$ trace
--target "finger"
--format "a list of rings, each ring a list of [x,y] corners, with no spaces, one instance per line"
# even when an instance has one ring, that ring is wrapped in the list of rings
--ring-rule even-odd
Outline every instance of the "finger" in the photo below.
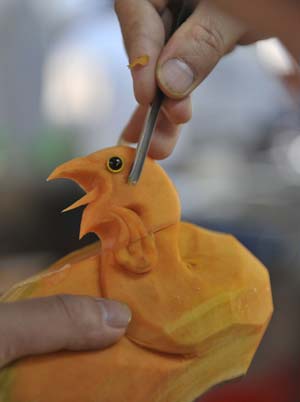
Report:
[[[162,107],[163,114],[163,118],[165,118],[175,125],[183,124],[187,122],[191,119],[192,115],[192,108],[191,97],[186,98],[178,101],[167,98],[164,101]],[[127,125],[120,136],[119,145],[126,145],[126,143],[137,143],[140,137],[144,127],[148,111],[148,106],[138,106],[134,112]],[[153,135],[156,136],[156,130]]]
[[[173,15],[170,9],[169,8],[165,8],[163,12],[159,15],[161,15],[162,22],[164,26],[165,34],[165,42],[170,37],[172,29],[173,23]]]
[[[177,142],[180,132],[180,125],[175,124],[169,121],[163,113],[161,113],[156,126],[155,134],[153,137],[149,151],[149,154],[153,159],[160,160],[167,158],[172,152]]]
[[[111,300],[98,299],[82,296],[61,295],[57,296],[12,303],[0,303],[0,367],[20,357],[64,350],[79,350],[102,349],[118,341],[124,334],[131,317],[129,308],[125,305]]]
[[[233,18],[223,13],[209,0],[203,0],[197,7],[194,12],[189,18],[175,33],[170,39],[164,48],[159,58],[157,69],[157,78],[161,88],[167,96],[176,99],[184,98],[196,88],[212,70],[219,60],[228,50],[232,48],[237,41],[245,31],[244,25]]]
[[[163,159],[170,155],[176,144],[180,130],[180,126],[171,122],[162,110],[159,115],[154,134],[151,143],[148,155],[157,160]],[[128,125],[122,135],[122,139],[124,142],[137,143],[139,139],[144,126],[145,118],[147,114],[147,107],[140,106],[135,111]]]
[[[124,129],[121,135],[122,141],[128,142],[131,143],[137,143],[142,133],[145,122],[148,112],[149,107],[141,105],[136,108],[128,123]]]
[[[175,124],[182,124],[186,123],[191,119],[192,115],[192,106],[191,97],[189,96],[185,98],[180,100],[175,100],[170,98],[166,98],[163,103],[162,108],[162,109],[167,117],[168,117],[169,121]]]
[[[132,69],[132,74],[134,86],[134,92],[138,103],[146,105],[151,103],[155,95],[156,86],[155,71],[157,60],[165,41],[165,29],[164,22],[160,15],[167,5],[167,0],[115,0],[115,9],[118,16],[124,40],[125,46],[130,62],[142,55],[148,54],[149,58],[149,64],[139,69],[139,67]]]

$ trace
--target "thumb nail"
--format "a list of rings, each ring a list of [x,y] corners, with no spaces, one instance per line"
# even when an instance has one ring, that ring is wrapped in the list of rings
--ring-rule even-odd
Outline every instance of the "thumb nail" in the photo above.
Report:
[[[127,305],[113,300],[101,299],[97,299],[98,304],[101,306],[102,313],[104,310],[104,319],[106,323],[109,327],[116,328],[126,328],[130,322],[132,317],[130,309]]]
[[[177,59],[170,59],[161,66],[158,71],[158,77],[161,85],[167,89],[167,90],[175,95],[184,95],[191,87],[194,81],[194,74],[192,70],[186,63],[181,60]]]

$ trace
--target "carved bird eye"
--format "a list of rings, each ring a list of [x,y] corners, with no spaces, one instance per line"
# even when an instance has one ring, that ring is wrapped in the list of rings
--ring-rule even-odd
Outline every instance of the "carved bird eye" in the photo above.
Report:
[[[110,172],[114,173],[118,173],[122,171],[124,167],[124,160],[120,157],[116,156],[112,156],[107,162],[107,168]]]

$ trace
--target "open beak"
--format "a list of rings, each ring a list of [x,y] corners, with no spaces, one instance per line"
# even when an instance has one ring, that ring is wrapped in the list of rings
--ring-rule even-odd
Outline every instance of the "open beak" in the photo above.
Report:
[[[82,206],[87,205],[83,212],[80,228],[80,238],[90,232],[96,233],[102,240],[111,244],[116,235],[117,225],[111,223],[113,218],[109,216],[112,188],[112,184],[110,180],[106,178],[99,163],[92,161],[86,157],[74,159],[57,167],[50,175],[47,180],[49,181],[57,179],[69,179],[75,181],[86,193],[83,197],[70,206],[63,210],[63,212],[69,211]]]
[[[49,181],[62,178],[66,179],[70,179],[74,181],[87,192],[91,190],[96,179],[99,174],[96,168],[96,164],[92,162],[87,158],[83,157],[84,158],[77,158],[67,162],[57,167],[50,175],[46,181]]]
[[[97,164],[91,161],[87,158],[83,157],[74,159],[57,167],[50,175],[47,180],[48,181],[59,179],[69,179],[76,182],[86,193],[83,197],[70,206],[64,209],[62,212],[66,212],[91,203],[99,198],[101,194],[105,191],[106,186],[104,180],[100,174],[100,169]]]

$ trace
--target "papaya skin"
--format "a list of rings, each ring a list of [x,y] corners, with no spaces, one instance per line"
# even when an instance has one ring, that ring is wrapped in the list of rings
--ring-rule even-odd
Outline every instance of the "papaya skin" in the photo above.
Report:
[[[148,157],[140,180],[136,186],[128,185],[127,180],[134,157],[134,150],[127,147],[112,147],[66,163],[54,170],[49,179],[65,178],[75,180],[87,194],[67,210],[86,204],[82,219],[80,232],[81,236],[90,231],[95,232],[102,241],[66,256],[39,275],[13,287],[1,301],[8,302],[63,293],[111,298],[127,303],[134,314],[125,337],[117,344],[103,351],[89,352],[62,352],[20,360],[0,372],[0,402],[112,402],[120,400],[127,402],[190,402],[218,383],[246,374],[270,320],[273,310],[270,281],[267,269],[232,236],[211,231],[180,221],[180,202],[175,188],[163,170]],[[111,157],[118,157],[123,163],[122,169],[115,173],[107,169]]]

